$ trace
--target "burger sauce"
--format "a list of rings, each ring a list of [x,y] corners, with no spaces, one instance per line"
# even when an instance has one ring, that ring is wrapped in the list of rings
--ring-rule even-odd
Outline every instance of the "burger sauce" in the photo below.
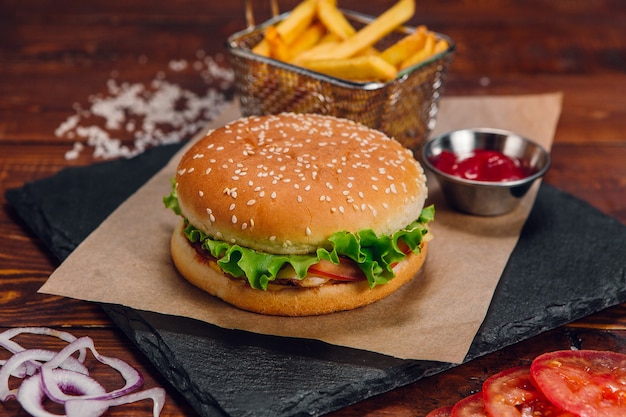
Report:
[[[508,156],[499,151],[483,149],[476,149],[472,153],[465,155],[458,155],[448,151],[443,151],[439,155],[432,157],[430,161],[436,168],[445,173],[469,180],[493,182],[512,181],[522,179],[528,175],[521,165],[518,159]]]

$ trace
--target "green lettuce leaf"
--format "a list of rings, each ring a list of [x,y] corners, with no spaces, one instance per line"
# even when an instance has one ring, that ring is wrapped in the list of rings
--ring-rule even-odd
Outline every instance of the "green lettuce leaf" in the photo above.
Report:
[[[172,189],[171,193],[167,196],[163,197],[163,202],[166,208],[171,209],[176,215],[181,215],[181,211],[179,205],[178,199],[175,187],[176,182],[173,177],[171,180]]]
[[[214,257],[222,270],[238,278],[245,277],[253,288],[266,290],[269,283],[276,279],[278,273],[284,266],[289,265],[293,268],[300,279],[305,277],[309,268],[323,259],[338,264],[340,257],[346,257],[354,261],[367,277],[370,288],[386,283],[394,277],[392,266],[406,257],[397,244],[401,240],[415,253],[419,253],[421,243],[428,232],[426,224],[434,219],[434,205],[423,209],[418,219],[390,236],[386,235],[377,236],[372,229],[363,229],[356,233],[341,231],[334,233],[329,239],[332,246],[331,250],[320,248],[314,253],[303,255],[278,255],[261,252],[248,248],[214,239],[187,222],[184,233],[191,242],[198,243]],[[180,210],[175,190],[171,194],[163,199],[165,205],[180,216]]]

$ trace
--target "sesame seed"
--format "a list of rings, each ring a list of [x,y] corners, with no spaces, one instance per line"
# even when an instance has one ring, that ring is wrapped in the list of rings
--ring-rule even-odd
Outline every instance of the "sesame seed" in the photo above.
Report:
[[[254,205],[256,202],[257,201],[253,199],[249,199],[251,200],[248,200],[247,205],[250,206]]]
[[[229,210],[232,210],[230,211],[234,210],[235,206],[234,202],[233,204],[232,202],[230,206],[229,205]]]
[[[310,236],[311,234],[312,233],[310,228],[308,226],[306,229],[306,231],[305,231],[307,236]]]
[[[273,199],[276,199],[277,195],[275,191],[273,192],[272,192],[270,197]]]
[[[237,188],[235,187],[233,188],[225,187],[223,191],[223,193],[233,198],[236,198],[237,196]]]
[[[199,197],[203,197],[204,195],[204,193],[201,189],[199,192],[198,190]]]
[[[233,215],[231,218],[232,223],[235,224],[237,223],[237,219],[236,215]]]

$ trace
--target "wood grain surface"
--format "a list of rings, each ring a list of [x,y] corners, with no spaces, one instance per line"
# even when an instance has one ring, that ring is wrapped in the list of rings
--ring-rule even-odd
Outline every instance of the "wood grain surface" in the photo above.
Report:
[[[109,81],[148,84],[165,72],[172,82],[198,93],[214,87],[232,96],[232,89],[213,85],[192,69],[172,71],[173,63],[213,56],[218,65],[228,68],[224,47],[225,37],[245,27],[242,3],[192,0],[145,1],[0,0],[0,291],[0,330],[20,326],[48,326],[66,329],[78,335],[90,335],[105,355],[121,357],[139,367],[146,377],[145,387],[163,385],[169,393],[162,416],[192,416],[196,415],[95,304],[36,293],[39,288],[59,263],[25,226],[5,200],[4,191],[53,174],[63,168],[99,162],[88,145],[74,160],[65,158],[75,142],[54,133],[80,107],[89,108],[91,98],[106,95]],[[580,198],[626,225],[626,3],[619,0],[534,1],[492,0],[443,0],[435,2],[419,2],[411,25],[424,24],[453,38],[458,47],[445,89],[447,95],[508,95],[562,91],[563,111],[556,131],[552,166],[544,181]],[[333,412],[332,416],[423,416],[434,407],[450,404],[476,390],[487,376],[509,366],[526,363],[543,351],[573,347],[608,349],[626,353],[626,305],[620,305],[476,360],[452,370]],[[395,3],[391,0],[369,1],[339,0],[339,6],[376,16]],[[143,402],[111,409],[106,416],[150,416],[150,403]],[[0,404],[0,415],[27,416],[14,401]],[[268,17],[268,2],[254,1],[258,21]],[[296,1],[280,1],[282,11],[290,9]],[[103,371],[97,378],[110,379],[111,375]],[[44,345],[55,345],[53,340],[45,340]]]

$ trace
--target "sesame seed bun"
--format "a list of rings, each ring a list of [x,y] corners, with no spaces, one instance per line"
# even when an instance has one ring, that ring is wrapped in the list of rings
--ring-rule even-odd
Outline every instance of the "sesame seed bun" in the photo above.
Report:
[[[178,270],[190,283],[216,297],[243,310],[266,315],[289,316],[293,317],[319,315],[355,309],[380,300],[388,296],[413,279],[421,268],[426,259],[428,242],[422,241],[420,253],[412,253],[394,267],[395,276],[389,283],[369,289],[367,280],[352,282],[342,282],[306,288],[272,285],[265,291],[252,288],[242,279],[233,278],[219,271],[214,261],[202,256],[198,252],[188,241],[183,232],[184,223],[180,222],[172,236],[171,243],[172,258]]]
[[[390,234],[407,225],[419,216],[427,196],[426,179],[422,168],[409,151],[382,133],[350,121],[323,115],[285,114],[240,119],[209,133],[192,147],[181,159],[176,175],[177,191],[181,212],[196,228],[220,240],[275,254],[304,254],[329,245],[328,237],[340,230],[354,232],[368,228],[378,234]]]

